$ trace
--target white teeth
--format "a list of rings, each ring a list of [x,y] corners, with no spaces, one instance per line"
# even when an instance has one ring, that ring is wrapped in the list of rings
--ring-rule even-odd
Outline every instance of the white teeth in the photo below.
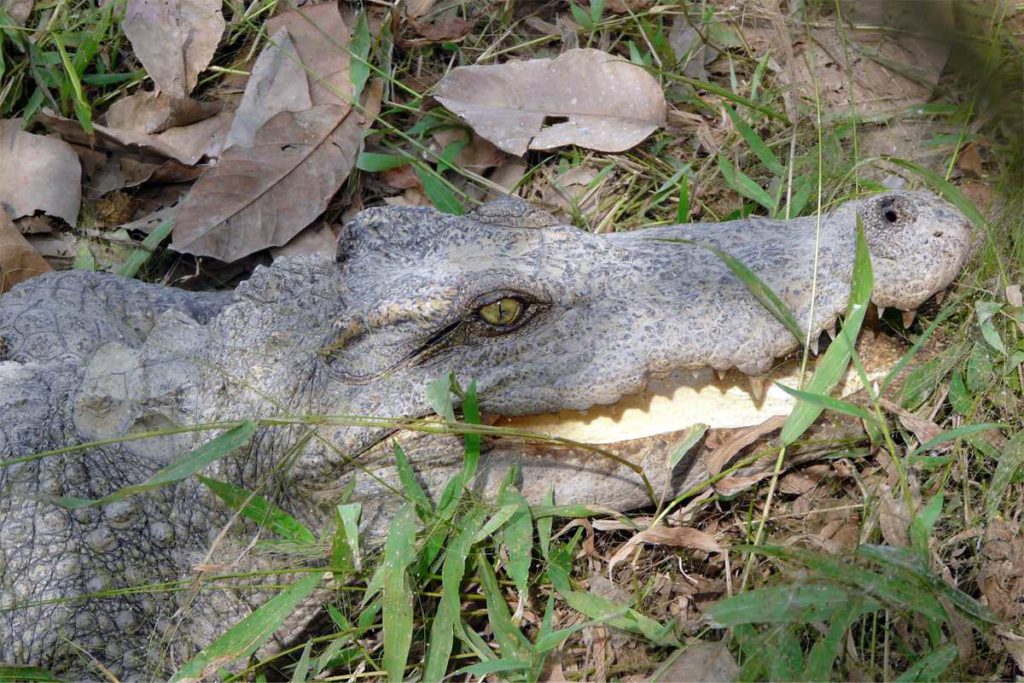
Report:
[[[935,301],[937,305],[941,305],[947,294],[947,290],[941,290],[934,295]]]
[[[830,339],[834,341],[836,338],[838,333],[837,328],[837,324],[835,320],[833,320],[829,327],[826,330],[827,334],[829,335]]]
[[[820,337],[814,337],[810,342],[810,349],[813,355],[817,356],[819,349],[819,341]]]
[[[727,375],[726,371],[722,370],[715,370],[716,374],[720,382],[725,380]]]
[[[757,403],[761,403],[765,394],[765,381],[763,376],[750,376],[749,379],[751,393]]]
[[[884,318],[885,312],[885,307],[877,306],[877,318],[880,320]]]
[[[916,316],[916,311],[902,311],[902,317],[903,325],[905,329],[909,328],[914,321]]]

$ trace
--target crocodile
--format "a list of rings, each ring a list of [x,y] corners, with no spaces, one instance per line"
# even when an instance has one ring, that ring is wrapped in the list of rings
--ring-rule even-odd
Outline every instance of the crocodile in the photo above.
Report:
[[[911,311],[952,283],[973,251],[974,231],[959,210],[930,193],[895,191],[845,202],[819,218],[695,223],[600,235],[564,225],[520,200],[506,198],[457,217],[425,208],[378,207],[365,210],[344,227],[335,258],[299,257],[259,268],[232,292],[199,293],[92,272],[55,272],[26,281],[0,299],[0,652],[0,664],[42,667],[73,678],[165,676],[267,597],[264,592],[137,589],[166,582],[202,585],[203,569],[261,567],[252,546],[260,530],[241,520],[193,477],[103,505],[70,509],[55,504],[53,496],[95,499],[144,480],[217,434],[176,427],[226,424],[253,418],[335,415],[419,418],[433,413],[424,387],[449,372],[475,380],[481,410],[493,415],[527,415],[611,404],[678,370],[709,368],[758,376],[799,345],[793,333],[768,312],[724,263],[701,247],[670,241],[678,238],[714,245],[745,263],[782,299],[812,338],[834,324],[847,306],[859,215],[874,267],[874,304]],[[283,426],[263,426],[248,443],[203,473],[262,494],[318,533],[328,527],[334,507],[345,495],[363,502],[362,531],[381,535],[400,502],[391,444],[395,424],[282,419]],[[646,505],[651,497],[633,469],[591,454],[526,451],[495,442],[484,452],[475,486],[485,494],[516,464],[524,494],[536,501],[552,486],[557,503],[597,503],[621,511]],[[421,434],[409,439],[409,455],[425,489],[435,497],[459,463],[459,439],[449,434]],[[649,478],[661,492],[691,482],[697,467],[684,477],[665,471],[663,455]],[[96,441],[83,450],[60,450]]]

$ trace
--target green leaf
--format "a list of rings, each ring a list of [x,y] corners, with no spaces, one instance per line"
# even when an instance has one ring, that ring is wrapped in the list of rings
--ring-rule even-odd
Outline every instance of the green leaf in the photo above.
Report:
[[[402,489],[407,499],[412,501],[416,506],[421,516],[428,515],[433,512],[433,506],[427,494],[420,485],[410,464],[407,456],[396,439],[393,444],[397,470]]]
[[[332,562],[340,580],[346,575],[361,567],[361,556],[359,544],[359,521],[362,509],[362,504],[358,502],[337,505],[334,512],[335,524],[334,536],[332,540]]]
[[[688,223],[690,218],[691,208],[689,186],[689,182],[685,172],[681,172],[679,182],[679,196],[676,217],[677,223]]]
[[[462,216],[465,212],[465,208],[450,187],[437,172],[418,162],[414,164],[414,168],[427,196],[435,207],[443,213]]]
[[[679,643],[673,634],[671,623],[662,624],[632,609],[591,593],[571,590],[565,591],[557,589],[559,594],[571,607],[597,622],[605,623],[613,627],[643,636],[654,644],[659,646],[678,647]]]
[[[668,467],[670,470],[674,469],[684,456],[692,450],[700,441],[704,436],[710,427],[706,424],[698,423],[689,427],[679,440],[672,448],[669,454],[668,461]]]
[[[458,670],[454,673],[455,678],[461,676],[486,678],[491,674],[498,674],[507,672],[520,671],[530,668],[530,664],[529,660],[506,659],[499,659],[490,661],[480,662],[464,667]]]
[[[774,199],[758,184],[752,179],[741,171],[735,168],[731,162],[725,156],[720,154],[717,158],[719,169],[727,185],[739,194],[756,202],[774,215],[777,205]]]
[[[311,545],[316,543],[316,538],[313,533],[292,516],[276,507],[263,497],[252,493],[243,488],[230,483],[198,475],[199,480],[231,508],[240,511],[243,516],[262,526],[269,529],[284,539],[298,544]]]
[[[11,666],[0,666],[0,682],[6,683],[9,682],[58,682],[62,680],[44,669],[39,667]]]
[[[976,394],[984,392],[995,377],[995,373],[992,361],[986,348],[979,344],[975,344],[968,359],[966,367],[966,384],[968,389]]]
[[[974,399],[968,390],[964,381],[962,372],[955,372],[951,379],[948,395],[952,409],[963,416],[967,416],[973,411],[974,405]]]
[[[415,528],[416,512],[413,504],[406,502],[391,522],[383,556],[382,616],[383,622],[383,665],[389,681],[393,682],[405,680],[405,668],[412,640],[413,624],[413,592],[410,588],[407,569],[415,557]]]
[[[59,36],[54,32],[52,36],[54,43],[58,50],[68,83],[71,87],[74,96],[73,107],[76,117],[87,135],[92,136],[94,132],[91,113],[91,108],[82,88],[79,74],[70,59]]]
[[[301,579],[279,593],[227,631],[185,664],[174,675],[171,681],[194,681],[207,677],[219,668],[253,653],[276,632],[302,601],[309,597],[318,586],[322,577],[322,573],[314,573]]]
[[[732,121],[735,127],[747,144],[757,157],[773,175],[780,178],[786,176],[786,169],[776,156],[745,120],[741,117],[728,105],[723,103],[722,106]]]
[[[452,396],[452,388],[454,381],[453,373],[449,372],[428,383],[426,393],[426,397],[434,411],[448,422],[453,423],[456,421]]]
[[[801,680],[808,681],[826,681],[832,678],[831,674],[835,660],[840,655],[844,642],[844,637],[847,631],[865,614],[871,611],[872,604],[858,597],[852,596],[850,602],[837,608],[835,612],[826,620],[828,629],[824,637],[815,642],[807,656],[806,667]]]
[[[310,658],[312,645],[312,641],[307,641],[299,661],[296,665],[291,678],[292,683],[303,683],[307,678],[310,666]]]
[[[526,660],[532,652],[532,644],[512,622],[510,613],[493,568],[483,552],[478,551],[476,566],[481,582],[481,589],[484,595],[488,616],[488,622],[501,648],[501,657]]]
[[[512,489],[504,489],[499,495],[497,504],[512,507],[513,513],[501,530],[500,541],[507,551],[508,561],[505,568],[521,597],[527,594],[529,582],[529,571],[532,561],[533,524],[528,503],[519,491]]]
[[[1003,428],[1005,425],[998,423],[976,423],[978,424],[965,425],[942,433],[923,443],[911,452],[907,457],[912,457],[926,452],[941,444],[979,432],[984,431]]]
[[[858,418],[870,423],[877,423],[877,417],[862,407],[840,399],[836,399],[824,394],[818,394],[789,387],[778,382],[774,382],[777,387],[798,399],[818,406],[824,409]]]
[[[478,543],[490,537],[495,531],[509,520],[515,513],[518,507],[516,504],[506,504],[497,510],[478,532],[474,539],[474,543]]]
[[[361,152],[357,158],[356,167],[360,170],[373,173],[386,171],[401,167],[410,164],[412,160],[407,157],[398,155],[368,152]]]
[[[898,683],[920,681],[928,681],[951,680],[943,675],[956,658],[958,653],[956,644],[951,642],[929,653],[920,659],[894,680]]]
[[[133,250],[121,265],[115,270],[115,274],[125,277],[135,277],[142,266],[150,260],[158,246],[169,236],[173,228],[173,220],[164,220],[142,241],[142,248]]]
[[[975,307],[979,328],[984,339],[991,347],[1003,355],[1007,355],[1007,351],[1000,336],[993,323],[993,318],[1003,307],[1001,303],[994,302],[976,301]]]
[[[1024,463],[1024,430],[1015,434],[1006,444],[1003,449],[998,461],[986,494],[986,512],[990,521],[995,520],[999,513],[1004,495]]]
[[[820,359],[813,375],[805,387],[805,391],[821,396],[829,394],[846,372],[870,299],[873,283],[873,275],[867,243],[860,220],[858,215],[856,245],[850,296],[841,332]],[[801,400],[795,406],[784,424],[781,434],[781,442],[786,446],[796,441],[818,417],[823,409],[822,405]]]
[[[350,66],[350,77],[353,88],[353,100],[358,102],[370,74],[370,67],[368,61],[371,43],[371,37],[365,9],[360,12],[353,31],[349,47],[351,55]]]
[[[941,492],[931,498],[927,504],[917,513],[911,521],[909,531],[912,547],[924,557],[928,557],[928,542],[935,524],[941,513],[943,505],[943,496]]]
[[[788,584],[749,591],[719,601],[705,611],[705,617],[715,628],[725,628],[743,624],[780,623],[808,623],[825,619],[842,607],[849,604],[854,597],[844,587],[828,584]],[[878,605],[873,603],[866,607],[867,612],[878,609]]]
[[[431,627],[428,650],[423,676],[424,681],[439,681],[443,679],[446,672],[452,649],[454,628],[461,618],[461,588],[468,554],[484,518],[484,508],[476,507],[460,520],[461,526],[459,532],[446,549],[444,563],[442,567],[442,584],[441,599]]]
[[[254,421],[247,421],[227,431],[196,449],[183,458],[160,470],[144,482],[124,487],[102,498],[96,499],[85,499],[69,497],[41,496],[45,500],[66,509],[77,509],[110,503],[147,491],[182,480],[198,472],[211,463],[232,453],[250,440],[257,427]]]

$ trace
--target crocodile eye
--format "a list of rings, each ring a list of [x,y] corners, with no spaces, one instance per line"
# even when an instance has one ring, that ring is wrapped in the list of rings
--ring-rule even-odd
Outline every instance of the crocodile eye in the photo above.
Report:
[[[526,309],[525,301],[511,297],[504,297],[496,301],[484,305],[477,309],[477,315],[485,322],[495,326],[504,327],[511,326],[520,320]]]

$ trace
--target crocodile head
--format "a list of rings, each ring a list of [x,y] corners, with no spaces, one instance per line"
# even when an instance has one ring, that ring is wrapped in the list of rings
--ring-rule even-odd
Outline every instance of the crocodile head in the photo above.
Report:
[[[726,223],[658,227],[601,236],[540,219],[523,204],[505,202],[459,218],[424,208],[374,208],[363,212],[345,228],[335,263],[301,261],[261,270],[238,290],[238,301],[213,323],[210,365],[239,384],[233,401],[210,395],[199,404],[217,407],[216,417],[253,415],[253,402],[332,413],[413,417],[431,412],[423,390],[428,382],[447,372],[476,380],[482,409],[494,414],[522,415],[611,404],[676,370],[710,368],[759,375],[799,345],[793,335],[776,320],[718,258],[702,247],[671,241],[678,238],[712,244],[741,260],[774,290],[813,337],[835,324],[848,302],[858,215],[869,244],[875,275],[874,303],[910,311],[954,280],[972,251],[973,231],[964,216],[948,203],[928,193],[890,192],[845,203],[823,216],[784,221],[753,218]],[[380,440],[382,433],[338,427],[331,437],[347,454]],[[299,466],[316,470],[339,460],[328,449],[313,447]]]

